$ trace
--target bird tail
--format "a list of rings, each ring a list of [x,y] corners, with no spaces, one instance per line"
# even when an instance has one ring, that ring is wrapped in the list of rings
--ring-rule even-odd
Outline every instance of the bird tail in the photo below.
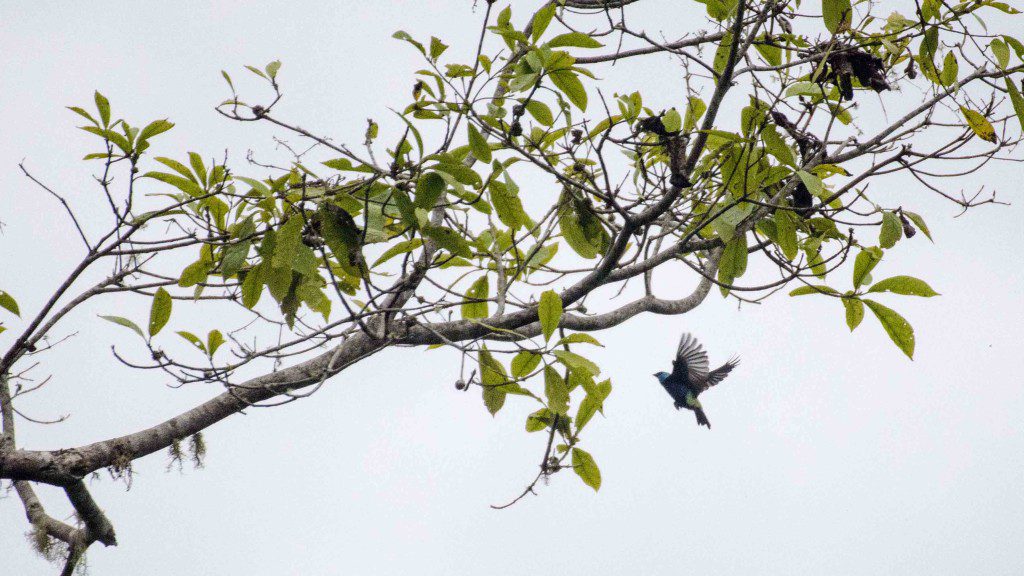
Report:
[[[710,423],[705,413],[701,407],[695,407],[694,411],[698,425],[707,426],[710,430],[711,426]]]

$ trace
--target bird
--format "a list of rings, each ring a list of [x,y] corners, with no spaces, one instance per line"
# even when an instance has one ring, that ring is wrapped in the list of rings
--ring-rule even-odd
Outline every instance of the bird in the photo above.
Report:
[[[695,337],[688,333],[683,333],[679,343],[671,374],[663,371],[653,374],[673,399],[676,410],[685,408],[694,412],[699,426],[712,427],[698,399],[699,394],[724,380],[729,373],[739,364],[739,357],[734,357],[717,369],[710,371],[707,353]]]

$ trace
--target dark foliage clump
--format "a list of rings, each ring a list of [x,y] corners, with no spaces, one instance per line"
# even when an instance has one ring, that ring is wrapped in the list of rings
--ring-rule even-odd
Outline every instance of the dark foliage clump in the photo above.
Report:
[[[841,43],[834,45],[819,45],[812,55],[816,59],[812,62],[816,69],[821,63],[821,58],[824,57],[825,63],[821,77],[823,81],[834,83],[840,88],[841,100],[853,100],[853,78],[856,77],[860,85],[878,92],[892,89],[886,78],[886,72],[883,60],[858,47]]]

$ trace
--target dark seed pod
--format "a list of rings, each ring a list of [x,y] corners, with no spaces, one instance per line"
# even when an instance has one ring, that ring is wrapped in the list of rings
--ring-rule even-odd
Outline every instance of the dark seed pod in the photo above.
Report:
[[[455,386],[456,390],[460,390],[461,391],[466,389],[467,387],[466,383],[462,380],[460,379],[456,381]]]
[[[916,235],[917,231],[915,227],[911,223],[907,217],[900,211],[899,217],[901,221],[902,226],[904,235],[908,238],[911,238]]]
[[[525,107],[521,104],[515,104],[512,109],[513,115],[518,118],[522,116],[525,111]]]
[[[509,131],[510,136],[517,137],[522,135],[523,131],[521,123],[517,120],[514,120],[511,125]]]

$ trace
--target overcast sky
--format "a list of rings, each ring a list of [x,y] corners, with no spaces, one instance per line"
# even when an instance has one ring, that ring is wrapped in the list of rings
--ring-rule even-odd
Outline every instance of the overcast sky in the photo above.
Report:
[[[985,206],[954,220],[956,209],[906,181],[878,182],[873,189],[880,201],[904,205],[926,216],[937,244],[919,235],[893,251],[874,276],[909,274],[928,280],[941,298],[883,298],[915,325],[916,360],[906,360],[871,317],[851,336],[835,300],[779,296],[743,310],[713,293],[701,308],[683,317],[643,317],[598,335],[606,345],[598,359],[616,388],[584,440],[600,466],[605,484],[597,495],[568,472],[507,511],[489,509],[519,493],[535,472],[544,438],[523,433],[523,419],[533,408],[512,398],[495,419],[486,413],[477,393],[457,393],[451,356],[412,348],[382,353],[346,371],[309,400],[231,418],[206,432],[209,454],[206,469],[167,472],[163,453],[139,461],[131,490],[104,475],[90,486],[117,529],[119,547],[89,549],[93,575],[278,574],[434,575],[471,573],[622,574],[1021,574],[1024,570],[1024,387],[1024,306],[1022,169],[1002,164],[961,185],[995,187],[1013,206]],[[247,149],[273,155],[272,131],[230,122],[212,111],[228,95],[219,71],[281,59],[285,99],[279,113],[298,124],[347,142],[360,142],[367,117],[384,118],[407,100],[418,55],[389,36],[399,28],[418,36],[441,35],[461,54],[475,44],[480,15],[468,2],[290,2],[0,3],[0,288],[17,296],[23,311],[34,311],[81,254],[58,206],[19,174],[18,161],[65,194],[86,217],[104,209],[82,157],[93,146],[65,105],[90,106],[94,88],[109,96],[115,112],[138,124],[168,116],[178,127],[158,140],[158,154],[181,158],[187,149],[242,160]],[[98,312],[145,316],[145,305],[99,301],[70,320],[77,337],[44,359],[53,384],[22,406],[41,419],[73,412],[67,424],[45,427],[20,424],[20,445],[39,449],[79,445],[148,427],[219,392],[210,388],[175,389],[112,362],[110,343],[131,347],[122,330],[94,318]],[[667,368],[679,334],[695,331],[717,363],[736,353],[744,362],[724,384],[701,397],[715,429],[697,428],[691,414],[677,411],[650,373]],[[58,569],[35,556],[23,535],[29,528],[14,494],[0,500],[0,574],[54,574]],[[679,67],[659,56],[599,72],[616,86],[645,88],[653,98],[668,101],[680,93]],[[670,0],[649,1],[660,8],[649,29],[654,34],[667,17],[697,22]],[[55,491],[39,490],[54,516],[69,513]],[[888,93],[882,96],[894,111],[917,94]],[[835,284],[849,286],[845,269]]]

